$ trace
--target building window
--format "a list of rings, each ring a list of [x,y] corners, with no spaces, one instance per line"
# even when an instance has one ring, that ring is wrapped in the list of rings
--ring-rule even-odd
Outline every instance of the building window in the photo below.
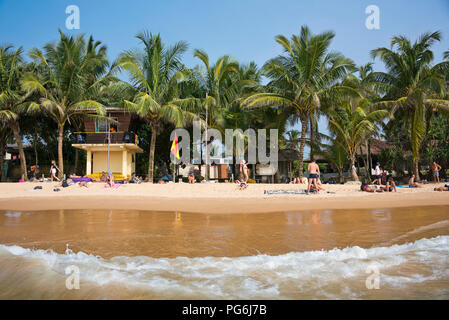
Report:
[[[95,131],[98,132],[109,132],[109,131],[113,132],[117,132],[118,130],[118,124],[116,123],[109,122],[108,120],[102,119],[96,119],[95,122]],[[117,122],[118,118],[116,117],[112,117],[110,118]]]

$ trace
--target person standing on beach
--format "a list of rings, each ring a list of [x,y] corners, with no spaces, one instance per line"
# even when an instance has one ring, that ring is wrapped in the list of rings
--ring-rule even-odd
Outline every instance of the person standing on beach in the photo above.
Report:
[[[55,179],[59,182],[60,180],[56,175],[57,171],[60,171],[56,164],[54,160],[52,160],[50,168],[51,178],[52,183],[54,178]]]
[[[240,189],[244,189],[247,187],[247,183],[249,178],[248,172],[248,168],[246,163],[245,160],[241,160],[240,167],[241,173],[242,171],[243,178],[240,185],[241,186]]]
[[[433,176],[434,178],[434,183],[440,183],[439,176],[439,172],[442,168],[441,166],[434,161],[432,165]]]
[[[312,183],[313,183],[315,187],[315,191],[316,189],[318,194],[319,190],[317,183],[317,179],[318,180],[320,175],[320,171],[319,167],[315,161],[316,160],[312,160],[312,161],[308,166],[309,177],[308,182],[307,195],[309,194]]]
[[[382,184],[381,179],[382,178],[381,173],[380,163],[377,163],[375,170],[375,178],[373,182],[373,184],[376,184],[376,181],[378,185],[381,185]]]

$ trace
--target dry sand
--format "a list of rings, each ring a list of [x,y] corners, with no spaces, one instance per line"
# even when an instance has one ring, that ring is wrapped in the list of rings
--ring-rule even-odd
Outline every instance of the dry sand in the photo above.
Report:
[[[121,209],[194,212],[209,213],[246,213],[275,212],[293,210],[328,209],[383,208],[440,205],[449,205],[449,192],[434,192],[433,188],[444,184],[429,184],[417,189],[399,188],[397,192],[385,193],[374,193],[361,192],[359,186],[350,184],[340,185],[324,185],[325,190],[317,195],[294,194],[282,195],[270,195],[264,194],[264,190],[296,190],[305,189],[306,185],[270,184],[250,184],[246,190],[239,190],[237,185],[228,183],[214,184],[175,184],[171,183],[163,185],[146,183],[121,185],[118,189],[105,189],[103,183],[93,183],[87,188],[74,185],[67,188],[60,188],[61,192],[54,192],[53,189],[57,183],[0,183],[0,210],[40,210],[63,209]],[[43,186],[43,190],[32,190],[37,185]]]

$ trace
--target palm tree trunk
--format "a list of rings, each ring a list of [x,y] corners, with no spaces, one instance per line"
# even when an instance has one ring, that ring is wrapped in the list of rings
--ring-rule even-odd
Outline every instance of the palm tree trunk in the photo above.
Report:
[[[75,157],[74,170],[73,168],[74,173],[77,173],[78,164],[79,160],[79,151],[78,153],[79,149],[77,147],[75,150]]]
[[[351,159],[350,157],[351,163],[351,169],[350,167],[351,175],[351,179],[354,181],[359,181],[357,173],[355,169],[355,155],[351,155]]]
[[[359,149],[360,151],[360,155],[363,161],[365,170],[367,176],[369,177],[368,170],[368,165],[363,155],[361,144]]]
[[[35,157],[35,165],[38,165],[38,159],[37,144],[37,133],[35,132],[33,137]]]
[[[18,146],[19,153],[20,157],[20,161],[22,174],[22,177],[24,181],[28,181],[27,170],[26,160],[24,152],[23,147],[22,141],[20,135],[20,128],[18,123],[14,122],[12,125],[12,128],[15,139]]]
[[[312,118],[310,118],[310,160],[312,161],[314,158],[314,136],[315,138],[314,129],[314,122]]]
[[[413,162],[414,168],[415,179],[418,181],[420,181],[419,168],[419,160],[415,159]]]
[[[58,139],[58,158],[59,172],[58,176],[61,180],[63,177],[64,170],[63,165],[64,167],[63,160],[63,136],[64,126],[62,125],[58,125],[59,132]]]
[[[154,183],[153,182],[153,176],[154,162],[154,158],[155,148],[156,144],[157,130],[156,126],[152,125],[151,126],[152,131],[151,133],[150,152],[149,157],[148,178],[148,182]]]
[[[306,138],[307,122],[307,117],[302,117],[301,120],[302,129],[301,130],[300,144],[299,157],[299,178],[302,178],[303,176],[303,171],[304,155],[304,151]]]

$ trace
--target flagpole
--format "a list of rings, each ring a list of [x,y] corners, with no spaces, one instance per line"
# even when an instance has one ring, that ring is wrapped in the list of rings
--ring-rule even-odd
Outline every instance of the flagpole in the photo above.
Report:
[[[209,173],[208,158],[209,154],[208,151],[208,132],[207,128],[208,124],[208,110],[207,103],[208,93],[206,90],[206,117],[205,136],[205,144],[206,160],[205,181],[207,182],[209,179]],[[207,176],[207,181],[206,179]]]

